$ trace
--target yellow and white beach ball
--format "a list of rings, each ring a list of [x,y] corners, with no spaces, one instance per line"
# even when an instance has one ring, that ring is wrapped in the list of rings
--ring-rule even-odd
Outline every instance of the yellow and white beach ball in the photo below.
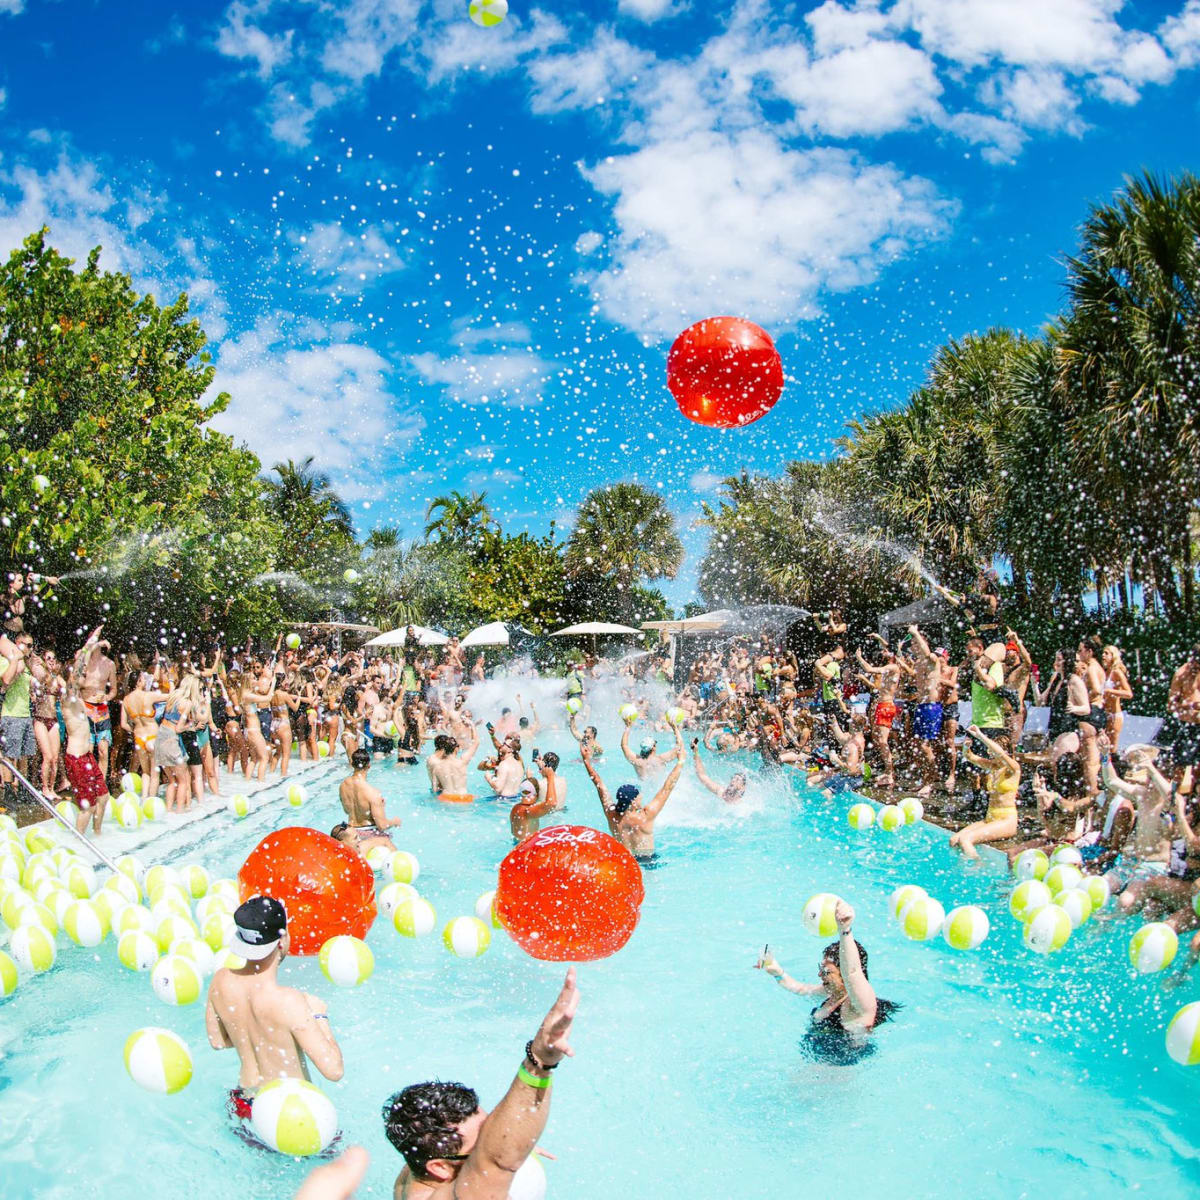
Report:
[[[1070,938],[1072,930],[1071,919],[1065,910],[1056,904],[1050,903],[1036,910],[1025,923],[1023,933],[1023,940],[1026,947],[1040,954],[1049,954],[1062,948]]]
[[[301,644],[301,636],[297,633],[293,632],[286,635],[285,640],[285,645],[290,649],[295,650],[299,648]]]
[[[76,898],[62,887],[50,893],[43,901],[53,914],[59,928],[62,926],[66,910],[70,905],[76,902]],[[106,911],[109,918],[110,927],[115,917],[115,912],[112,905],[104,905],[97,899],[93,897],[93,903],[97,903],[102,911]]]
[[[376,874],[387,874],[392,858],[397,851],[389,847],[381,844],[376,844],[369,847],[365,856],[367,863]]]
[[[237,819],[243,819],[249,814],[250,808],[250,803],[249,799],[245,794],[239,793],[235,793],[229,797],[226,805],[229,812]]]
[[[137,803],[126,800],[119,800],[116,804],[114,810],[114,816],[121,828],[128,830],[139,827],[143,819],[143,812]]]
[[[907,822],[906,815],[898,805],[888,804],[880,808],[877,818],[879,827],[884,831],[893,832],[903,827]]]
[[[330,748],[329,742],[321,739],[318,743],[318,758],[325,758],[329,756]]]
[[[1200,1000],[1185,1005],[1178,1010],[1169,1022],[1166,1032],[1166,1049],[1171,1058],[1180,1065],[1189,1066],[1200,1064]]]
[[[916,797],[906,797],[899,802],[898,806],[904,814],[908,824],[913,824],[923,820],[924,806],[921,800]]]
[[[412,884],[416,881],[420,874],[420,865],[417,857],[408,851],[398,850],[393,853],[388,865],[388,874],[393,881]]]
[[[974,905],[965,905],[954,908],[946,915],[942,928],[943,937],[947,944],[958,950],[971,950],[977,948],[987,937],[990,930],[989,918],[983,909]]]
[[[127,854],[119,857],[116,861],[116,865],[119,871],[132,879],[141,889],[146,875],[146,868],[139,858],[131,854]]]
[[[488,924],[493,928],[498,929],[503,927],[499,920],[495,910],[495,901],[496,891],[492,890],[481,895],[475,902],[474,909],[476,917]]]
[[[623,703],[618,710],[618,714],[621,720],[627,724],[631,724],[637,720],[640,714],[636,705],[631,703]]]
[[[236,928],[232,915],[222,910],[214,910],[205,917],[200,926],[200,935],[214,953],[218,953],[228,945]]]
[[[74,863],[85,861],[72,847],[60,846],[50,852],[50,858],[61,875]]]
[[[347,583],[352,584],[356,583],[359,580],[360,576],[358,571],[352,568],[347,568],[343,573],[343,578]]]
[[[840,898],[833,893],[818,893],[809,898],[802,909],[801,919],[804,926],[811,934],[822,937],[831,937],[837,930],[835,911]]]
[[[120,935],[117,941],[117,954],[119,962],[129,970],[143,972],[151,970],[160,958],[158,945],[148,933],[140,930],[130,930]]]
[[[1099,912],[1106,907],[1111,897],[1111,893],[1107,877],[1103,876],[1090,875],[1085,877],[1081,886],[1088,894],[1091,900],[1093,913]]]
[[[113,932],[119,936],[127,932],[136,931],[144,932],[153,936],[157,922],[149,909],[141,905],[130,905],[115,916],[113,923]]]
[[[47,905],[35,902],[21,909],[18,915],[17,928],[28,925],[38,925],[53,937],[57,934],[59,927],[57,919],[53,911]]]
[[[1157,972],[1167,968],[1175,958],[1178,948],[1178,937],[1173,927],[1161,922],[1154,922],[1145,925],[1135,932],[1129,943],[1129,955],[1131,963],[1139,973],[1146,974]]]
[[[909,884],[900,886],[894,890],[889,898],[889,911],[894,919],[899,919],[901,912],[912,900],[928,895],[925,889],[917,885]]]
[[[174,1006],[184,1006],[195,1002],[200,998],[202,984],[200,971],[196,963],[184,956],[167,954],[156,963],[151,972],[151,982],[154,992],[164,1003]]]
[[[377,907],[379,912],[388,918],[394,914],[396,908],[402,901],[420,896],[417,889],[410,884],[398,882],[391,882],[381,889],[377,898]]]
[[[202,926],[213,914],[221,913],[232,915],[236,905],[223,895],[215,895],[211,892],[198,900],[195,906],[195,918]]]
[[[172,943],[182,938],[198,936],[198,931],[194,923],[189,917],[176,913],[169,913],[156,920],[154,935],[161,950],[165,953]]]
[[[913,899],[900,913],[900,925],[905,936],[916,941],[926,941],[936,936],[941,929],[946,915],[943,906],[934,898],[926,896]]]
[[[9,945],[9,952],[18,965],[26,972],[41,973],[49,970],[54,965],[57,955],[57,946],[53,936],[40,924],[21,925],[13,930]]]
[[[246,960],[237,955],[231,950],[217,953],[217,969],[228,969],[234,971],[239,970],[246,966]]]
[[[573,715],[579,713],[582,708],[582,701],[577,697],[571,697],[566,700],[565,705],[567,712]]]
[[[21,875],[21,886],[31,895],[39,882],[46,879],[57,880],[59,876],[47,856],[35,854],[28,859]]]
[[[299,783],[293,783],[288,786],[286,794],[289,805],[293,807],[299,807],[303,805],[307,798],[307,793],[305,788]]]
[[[480,27],[492,27],[504,22],[508,12],[508,0],[469,0],[468,11],[471,20]]]
[[[63,928],[68,935],[78,946],[92,947],[99,945],[110,932],[108,919],[90,899],[82,899],[76,901],[65,910]]]
[[[411,938],[425,936],[432,932],[436,925],[436,911],[431,903],[419,897],[413,897],[401,901],[393,911],[393,923],[395,930],[403,936]]]
[[[1073,929],[1078,929],[1090,918],[1092,911],[1092,902],[1088,891],[1082,887],[1076,887],[1061,892],[1056,896],[1055,901],[1069,916]]]
[[[150,908],[156,922],[168,915],[176,915],[191,918],[192,914],[189,900],[182,890],[171,885],[167,885],[160,888]]]
[[[36,903],[34,896],[22,889],[8,893],[0,903],[0,918],[9,929],[15,928],[19,922],[18,918],[21,910]]]
[[[40,878],[31,893],[38,903],[49,904],[49,897],[56,892],[65,892],[73,899],[78,899],[66,887],[62,880],[51,877]]]
[[[851,827],[860,831],[868,829],[875,823],[875,809],[868,803],[856,803],[848,810],[847,819]]]
[[[165,801],[157,795],[151,795],[145,797],[141,802],[141,807],[144,819],[148,821],[157,821],[165,818],[167,811]]]
[[[307,1157],[318,1154],[328,1146],[337,1133],[338,1118],[333,1103],[316,1087],[307,1081],[298,1079],[283,1079],[270,1082],[260,1089],[252,1103],[251,1124],[262,1141],[278,1152],[293,1157]]]
[[[488,925],[476,916],[462,916],[451,919],[444,928],[443,941],[448,951],[455,956],[467,958],[478,957],[485,953],[490,945],[491,931]]]
[[[172,1031],[157,1027],[146,1027],[133,1032],[125,1042],[124,1059],[126,1070],[135,1083],[149,1091],[164,1095],[177,1093],[190,1083],[193,1067],[191,1053],[185,1042]]]
[[[357,986],[369,979],[374,970],[374,954],[363,940],[349,935],[339,935],[329,939],[321,946],[318,957],[321,970],[330,981],[341,987],[348,988]]]
[[[100,891],[118,895],[128,904],[138,904],[141,899],[141,891],[137,883],[129,876],[119,871],[106,879]]]
[[[1061,892],[1080,886],[1083,880],[1083,873],[1076,867],[1067,863],[1052,864],[1043,879],[1044,884],[1050,889],[1052,895],[1056,896]]]
[[[23,870],[23,860],[14,854],[0,854],[0,881],[8,881],[19,884]]]
[[[0,832],[16,833],[18,826],[13,817],[5,812],[0,815]]]
[[[141,795],[143,788],[143,780],[141,775],[127,772],[121,776],[120,784],[122,793],[131,793],[135,795]]]
[[[19,983],[19,975],[17,965],[7,953],[0,951],[0,999],[6,998],[14,993]]]
[[[97,880],[95,871],[89,864],[82,862],[77,862],[72,864],[62,876],[63,882],[71,893],[78,898],[83,899],[93,895],[97,887]]]
[[[229,909],[231,913],[241,904],[239,886],[233,878],[223,877],[210,882],[208,896],[223,898],[229,905]]]
[[[687,718],[687,713],[682,707],[676,706],[671,706],[665,711],[665,716],[668,723],[674,726],[679,726],[683,724]]]
[[[216,968],[216,955],[208,943],[200,937],[185,937],[175,941],[168,947],[168,954],[180,956],[191,961],[203,977],[211,976]]]
[[[58,815],[68,822],[73,826],[80,810],[72,801],[67,800],[63,800],[55,803],[54,808]]]
[[[164,888],[173,887],[183,891],[183,883],[181,875],[175,868],[161,864],[150,867],[144,876],[143,885],[143,891],[147,898],[153,901]]]
[[[50,827],[39,824],[26,829],[23,838],[26,849],[31,853],[46,852],[54,850],[56,843],[51,835]]]
[[[1080,851],[1072,845],[1064,844],[1058,846],[1050,853],[1049,860],[1051,867],[1062,864],[1081,868],[1083,860]]]
[[[190,864],[182,867],[180,872],[184,891],[193,899],[199,899],[205,897],[210,885],[210,877],[208,871],[202,866],[198,864]]]
[[[1052,895],[1049,889],[1042,881],[1035,879],[1028,879],[1016,884],[1009,898],[1009,910],[1012,916],[1021,921],[1026,921],[1040,909],[1050,904],[1052,900]]]
[[[1018,880],[1043,879],[1050,867],[1049,859],[1043,851],[1035,848],[1022,851],[1013,862],[1013,872]]]
[[[547,1178],[540,1156],[534,1152],[515,1173],[509,1187],[508,1200],[545,1200],[547,1192]]]

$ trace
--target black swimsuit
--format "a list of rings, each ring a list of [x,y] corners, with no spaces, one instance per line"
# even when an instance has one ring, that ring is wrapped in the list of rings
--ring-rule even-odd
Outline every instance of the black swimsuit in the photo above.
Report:
[[[841,1021],[839,1007],[820,1019],[816,1014],[819,1008],[813,1012],[809,1029],[801,1040],[800,1047],[805,1056],[822,1063],[840,1066],[852,1065],[874,1054],[877,1047],[870,1032],[889,1019],[900,1006],[890,1001],[877,999],[876,1019],[871,1029],[847,1029]]]

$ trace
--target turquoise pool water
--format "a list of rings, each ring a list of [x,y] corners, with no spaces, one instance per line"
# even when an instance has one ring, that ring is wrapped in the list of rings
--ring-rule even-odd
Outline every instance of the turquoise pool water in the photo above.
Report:
[[[792,782],[756,781],[742,810],[731,812],[687,778],[659,824],[664,868],[647,874],[642,921],[630,944],[612,960],[581,966],[575,1059],[559,1070],[545,1146],[559,1157],[549,1168],[551,1197],[593,1200],[614,1195],[690,1198],[859,1195],[1102,1196],[1133,1189],[1164,1198],[1197,1195],[1200,1167],[1192,1132],[1200,1079],[1165,1056],[1162,1030],[1177,1006],[1198,996],[1196,983],[1166,995],[1154,977],[1135,977],[1124,954],[1134,924],[1092,921],[1050,960],[1025,950],[1005,907],[1006,879],[998,858],[968,867],[947,849],[945,833],[922,824],[895,835],[853,832],[845,822],[848,797],[827,802]],[[248,1148],[231,1133],[223,1113],[226,1090],[236,1079],[236,1057],[207,1049],[201,1005],[168,1009],[151,992],[148,978],[120,968],[111,938],[95,950],[77,949],[60,936],[60,962],[0,1005],[0,1146],[3,1196],[124,1200],[145,1191],[160,1197],[288,1197],[306,1166]],[[345,1080],[327,1087],[348,1139],[366,1144],[373,1159],[363,1196],[388,1197],[400,1159],[382,1137],[379,1104],[402,1085],[434,1076],[469,1081],[489,1105],[502,1093],[561,978],[561,967],[530,960],[500,933],[483,959],[462,962],[445,953],[439,936],[406,942],[381,918],[368,937],[377,959],[374,978],[354,992],[333,988],[312,958],[288,960],[285,981],[325,996],[346,1058]],[[850,899],[878,993],[905,1006],[878,1034],[875,1056],[849,1069],[813,1063],[797,1048],[812,1006],[750,968],[765,941],[793,974],[813,977],[821,945],[798,921],[803,900],[821,889]],[[386,765],[371,773],[405,823],[396,841],[421,859],[420,890],[444,920],[471,912],[509,846],[506,815],[492,806],[443,807],[425,798],[425,771]],[[161,852],[231,875],[257,840],[282,823],[334,824],[338,770],[316,783],[303,810],[274,803],[239,824],[222,814],[163,840]],[[980,903],[992,918],[992,936],[972,954],[905,940],[886,912],[891,889],[916,881],[945,904]],[[196,1066],[192,1084],[175,1098],[150,1096],[126,1078],[120,1053],[128,1032],[147,1023],[170,1027],[191,1045]],[[538,742],[563,754],[572,823],[600,824],[598,803],[567,738],[543,732]],[[613,788],[630,774],[611,751],[603,772]]]

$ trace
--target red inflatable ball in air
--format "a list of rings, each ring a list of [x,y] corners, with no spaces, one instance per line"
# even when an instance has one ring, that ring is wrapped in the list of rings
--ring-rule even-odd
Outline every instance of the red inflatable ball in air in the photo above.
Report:
[[[287,913],[291,954],[315,955],[329,938],[344,933],[364,939],[377,915],[373,871],[355,851],[323,833],[308,827],[287,827],[270,834],[256,846],[237,873],[242,901],[255,894],[269,895],[283,903]]]
[[[497,917],[513,939],[530,955],[538,960],[583,962],[608,957],[625,946],[638,922],[644,892],[641,869],[630,852],[611,836],[589,827],[564,825],[544,829],[515,847],[501,863],[494,906]]]
[[[784,383],[781,359],[770,336],[756,324],[733,316],[704,319],[682,332],[673,343],[667,358],[667,384],[682,413],[696,423],[719,428],[730,428],[749,424],[766,414],[780,398]]]

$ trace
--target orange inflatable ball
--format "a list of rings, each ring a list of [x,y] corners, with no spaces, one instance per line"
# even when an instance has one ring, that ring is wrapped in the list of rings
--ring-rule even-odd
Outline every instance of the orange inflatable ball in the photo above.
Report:
[[[704,319],[682,332],[673,343],[667,358],[667,384],[682,413],[697,423],[719,428],[744,426],[764,416],[774,405],[783,391],[784,379],[780,356],[768,334],[756,324],[733,316]]]
[[[644,893],[641,869],[629,851],[606,833],[584,826],[557,826],[544,829],[515,847],[501,863],[494,905],[496,916],[512,938],[528,953],[538,960],[583,962],[608,957],[625,946],[637,924]]]
[[[376,916],[373,870],[355,851],[323,833],[308,827],[286,827],[270,834],[256,846],[237,873],[242,901],[255,894],[269,895],[283,903],[287,913],[291,954],[316,955],[325,942],[339,934],[365,938]]]

